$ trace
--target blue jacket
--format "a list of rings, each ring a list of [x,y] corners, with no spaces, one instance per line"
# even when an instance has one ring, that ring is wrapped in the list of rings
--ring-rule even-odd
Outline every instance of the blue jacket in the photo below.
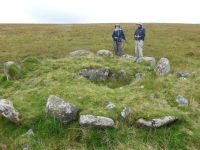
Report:
[[[145,38],[145,29],[143,28],[137,28],[134,34],[135,41],[136,40],[144,40]],[[138,37],[135,36],[140,36]]]
[[[113,40],[113,41],[120,42],[123,40],[121,39],[125,40],[125,36],[123,30],[121,29],[117,29],[119,30],[115,29],[113,32],[112,36]]]

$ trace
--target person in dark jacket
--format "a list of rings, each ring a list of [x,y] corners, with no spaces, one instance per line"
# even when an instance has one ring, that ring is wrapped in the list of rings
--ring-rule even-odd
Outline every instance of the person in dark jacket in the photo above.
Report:
[[[142,23],[135,24],[137,25],[137,28],[134,34],[135,42],[135,55],[137,58],[142,57],[143,57],[143,47],[145,36],[145,29],[143,27]]]
[[[124,33],[119,24],[117,24],[116,23],[115,28],[112,35],[113,40],[114,44],[114,50],[115,54],[120,56],[123,55],[124,52],[122,48],[122,41],[125,40],[126,40]]]

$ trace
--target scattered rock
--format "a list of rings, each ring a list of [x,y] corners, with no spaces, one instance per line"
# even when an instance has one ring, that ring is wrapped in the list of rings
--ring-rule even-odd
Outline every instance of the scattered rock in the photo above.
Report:
[[[113,57],[113,53],[111,51],[107,50],[99,50],[98,52],[97,50],[97,55],[101,55],[106,56]]]
[[[84,56],[90,56],[95,55],[93,53],[87,50],[77,50],[72,52],[68,55],[71,57],[75,57]]]
[[[19,78],[21,73],[21,69],[17,63],[13,61],[9,61],[5,63],[4,64],[4,75],[5,75],[7,80],[14,80]]]
[[[129,112],[129,110],[126,106],[122,111],[121,113],[121,117],[124,119],[128,116]]]
[[[177,117],[171,116],[166,116],[162,118],[153,119],[149,121],[147,121],[142,118],[136,121],[136,123],[139,127],[152,128],[159,128],[163,126],[171,124],[177,121],[178,119]]]
[[[125,54],[126,55],[122,55],[122,58],[130,61],[134,63],[136,62],[137,57],[135,57],[131,55]]]
[[[177,77],[181,77],[185,78],[189,76],[190,74],[191,73],[183,72],[178,72],[176,73]]]
[[[115,125],[113,120],[109,118],[101,116],[85,115],[81,115],[80,118],[79,122],[81,126],[97,127],[98,128],[113,128]]]
[[[72,121],[77,119],[77,115],[79,110],[79,108],[78,108],[74,105],[64,101],[64,100],[56,96],[52,95],[50,96],[49,96],[46,106],[46,110],[47,114],[51,116],[56,118],[62,122],[62,123],[67,124]]]
[[[168,59],[166,58],[161,58],[157,64],[157,65],[155,69],[157,75],[159,76],[163,76],[169,73],[170,71],[170,63]]]
[[[79,76],[83,76],[83,77],[87,78],[92,81],[100,80],[104,80],[108,79],[108,78],[110,74],[111,73],[109,69],[105,68],[101,68],[97,69],[82,69],[78,74]]]
[[[117,76],[125,79],[129,77],[128,76],[125,70],[120,70],[117,72]]]
[[[176,102],[181,105],[188,105],[189,101],[188,103],[188,99],[184,98],[184,97],[179,95],[179,96],[176,97]]]
[[[136,62],[138,63],[143,62],[147,62],[151,64],[151,65],[155,65],[156,63],[156,61],[154,57],[142,57],[138,58]]]
[[[111,102],[110,101],[106,107],[108,109],[112,109],[116,107],[116,105]]]
[[[140,89],[144,89],[144,86],[142,85],[141,84]]]
[[[12,122],[17,123],[19,123],[20,119],[19,121],[19,114],[15,109],[13,106],[12,102],[8,100],[4,99],[1,99],[0,102],[0,113],[6,118]]]
[[[30,129],[22,136],[34,136],[34,133],[32,129]]]
[[[152,101],[155,97],[155,94],[154,93],[150,93],[149,96],[149,97]]]
[[[135,74],[135,78],[138,79],[140,79],[144,77],[144,73],[139,72]]]
[[[178,78],[181,80],[187,80],[187,78],[183,77]]]

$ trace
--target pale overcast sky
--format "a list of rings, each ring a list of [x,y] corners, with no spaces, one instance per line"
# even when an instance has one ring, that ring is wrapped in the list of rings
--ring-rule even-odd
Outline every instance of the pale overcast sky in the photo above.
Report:
[[[200,0],[119,0],[55,0],[0,0],[0,23],[115,23],[121,23],[125,22],[129,23],[136,22],[149,22],[172,23],[196,23],[200,24]]]

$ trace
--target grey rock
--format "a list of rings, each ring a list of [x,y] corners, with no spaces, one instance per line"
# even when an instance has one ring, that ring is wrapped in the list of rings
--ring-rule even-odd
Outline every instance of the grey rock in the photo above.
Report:
[[[53,117],[57,119],[62,122],[62,123],[67,124],[72,121],[77,119],[77,115],[78,115],[79,108],[78,108],[74,105],[64,101],[64,100],[56,96],[52,95],[50,96],[49,97],[47,101],[46,108],[46,112],[48,115]]]
[[[191,73],[183,72],[178,72],[176,73],[177,77],[184,77],[185,78],[189,76],[190,74]]]
[[[113,57],[113,53],[111,51],[107,50],[99,50],[98,52],[97,50],[97,55],[100,56],[106,56]]]
[[[152,101],[155,97],[155,94],[154,93],[150,93],[149,96],[149,97]]]
[[[122,58],[130,61],[134,63],[136,62],[137,57],[135,57],[131,55],[125,54],[126,55],[122,55]]]
[[[188,99],[184,98],[184,97],[179,95],[179,96],[176,97],[176,102],[181,105],[188,105],[189,101],[188,103]]]
[[[149,63],[154,66],[156,63],[156,61],[154,57],[139,57],[136,62],[138,63],[142,62],[146,62]]]
[[[6,118],[12,122],[17,123],[19,123],[20,119],[19,118],[19,114],[15,109],[13,106],[12,102],[8,100],[4,99],[1,99],[0,102],[0,113]]]
[[[68,55],[71,57],[75,57],[84,56],[90,56],[95,55],[93,53],[88,50],[77,50],[72,52]]]
[[[140,89],[144,89],[144,85],[142,85],[141,84]]]
[[[144,77],[144,73],[139,72],[135,74],[135,78],[138,79],[140,79]]]
[[[9,61],[5,63],[4,64],[4,75],[5,75],[7,80],[17,79],[18,78],[21,71],[21,69],[17,63],[13,61]],[[11,71],[11,67],[15,67],[15,70]]]
[[[79,76],[83,76],[83,77],[87,78],[92,81],[100,80],[104,80],[108,79],[108,78],[110,74],[111,73],[109,69],[105,68],[101,68],[97,69],[82,69],[78,74]]]
[[[146,121],[146,120],[142,118],[136,121],[136,123],[139,127],[150,128],[159,128],[164,126],[167,125],[171,124],[177,121],[178,119],[177,117],[173,116],[165,116],[165,117],[153,119],[149,121]]]
[[[128,76],[125,70],[119,70],[117,73],[118,77],[121,77],[125,79],[129,77]]]
[[[116,105],[111,102],[109,102],[106,107],[108,109],[112,109],[116,107]]]
[[[124,119],[128,116],[129,112],[129,109],[126,107],[125,107],[120,114],[122,115],[120,116]]]
[[[82,126],[96,127],[99,128],[113,128],[115,125],[113,120],[109,118],[101,116],[85,115],[81,115],[80,117],[79,124]]]
[[[161,58],[157,64],[155,70],[157,75],[159,76],[163,76],[169,73],[170,71],[170,63],[168,59],[166,58]]]

